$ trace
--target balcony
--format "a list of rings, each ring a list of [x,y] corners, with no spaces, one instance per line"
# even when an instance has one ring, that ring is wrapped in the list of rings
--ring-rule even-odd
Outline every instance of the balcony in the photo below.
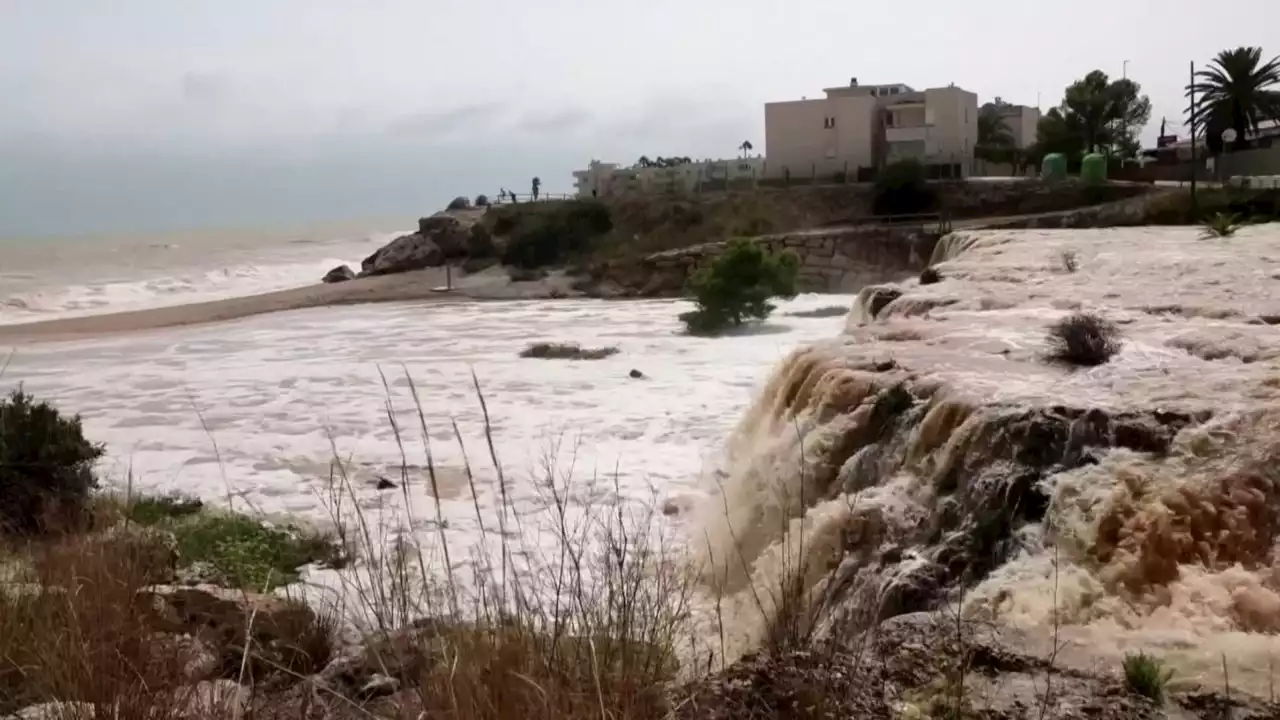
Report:
[[[931,127],[927,125],[915,125],[903,127],[885,127],[886,141],[890,143],[921,141],[927,141]]]

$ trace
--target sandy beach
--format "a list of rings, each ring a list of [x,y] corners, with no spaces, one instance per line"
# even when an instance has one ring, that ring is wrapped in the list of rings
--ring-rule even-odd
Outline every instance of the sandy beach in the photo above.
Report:
[[[547,297],[555,291],[563,296],[569,294],[569,280],[558,273],[540,281],[512,283],[502,268],[496,267],[464,277],[455,269],[452,289],[445,292],[446,274],[442,267],[399,274],[355,279],[342,283],[313,285],[261,294],[173,306],[0,326],[0,348],[32,343],[71,340],[104,335],[219,322],[268,313],[319,307],[381,302],[428,301],[442,303],[465,301],[512,300]]]

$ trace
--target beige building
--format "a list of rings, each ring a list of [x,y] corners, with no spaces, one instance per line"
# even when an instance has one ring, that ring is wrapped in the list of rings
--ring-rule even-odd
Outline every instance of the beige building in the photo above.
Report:
[[[791,177],[829,176],[841,173],[852,180],[861,168],[878,168],[886,163],[909,158],[921,161],[935,177],[961,177],[969,173],[977,140],[977,95],[957,87],[933,88],[918,91],[904,84],[860,85],[855,77],[846,87],[827,88],[823,98],[769,103],[765,105],[767,177]]]
[[[624,168],[618,164],[592,161],[586,169],[573,172],[577,197],[614,197],[630,193],[659,194],[688,194],[705,190],[722,189],[730,185],[750,184],[764,175],[765,159],[761,156],[734,159],[697,161],[665,167],[635,165]]]

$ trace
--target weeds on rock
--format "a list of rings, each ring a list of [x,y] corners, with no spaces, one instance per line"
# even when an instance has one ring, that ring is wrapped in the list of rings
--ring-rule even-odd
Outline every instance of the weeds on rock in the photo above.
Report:
[[[1069,364],[1083,366],[1094,366],[1106,363],[1120,350],[1121,342],[1120,333],[1114,325],[1099,315],[1090,313],[1076,313],[1063,318],[1048,329],[1047,342],[1050,347],[1049,358]]]
[[[1172,670],[1166,669],[1162,661],[1153,656],[1140,652],[1127,654],[1122,665],[1126,685],[1130,690],[1151,700],[1158,705],[1164,702],[1167,683],[1172,678]]]

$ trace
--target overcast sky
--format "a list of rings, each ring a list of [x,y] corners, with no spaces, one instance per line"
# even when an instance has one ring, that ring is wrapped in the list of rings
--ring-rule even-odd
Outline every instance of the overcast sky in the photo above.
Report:
[[[763,148],[763,102],[815,95],[856,75],[863,83],[903,82],[920,88],[955,83],[980,95],[1047,108],[1059,101],[1065,85],[1096,67],[1119,76],[1124,62],[1154,103],[1151,140],[1163,114],[1179,125],[1189,61],[1206,62],[1221,48],[1261,44],[1268,55],[1280,53],[1280,0],[1238,0],[1220,5],[1186,0],[1001,0],[874,2],[848,0],[263,0],[0,0],[0,235],[232,226],[421,214],[459,194],[494,193],[503,185],[527,192],[530,177],[540,175],[546,191],[568,191],[572,172],[593,157],[624,162],[646,155],[731,156],[744,138]]]

